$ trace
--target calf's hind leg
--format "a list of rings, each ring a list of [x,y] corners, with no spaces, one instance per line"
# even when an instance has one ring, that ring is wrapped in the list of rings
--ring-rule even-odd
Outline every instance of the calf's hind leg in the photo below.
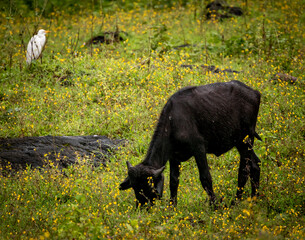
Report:
[[[251,150],[251,158],[250,171],[250,175],[252,191],[252,197],[258,195],[258,191],[257,191],[259,187],[260,173],[260,167],[259,165],[261,161],[260,160],[257,156],[253,150]]]
[[[250,175],[251,182],[252,192],[252,197],[256,195],[257,194],[257,190],[259,186],[260,170],[259,164],[260,160],[257,156],[252,149],[249,148],[248,144],[243,144],[237,148],[240,154],[240,162],[238,178],[238,189],[236,195],[236,199],[240,199],[242,195],[244,187]]]

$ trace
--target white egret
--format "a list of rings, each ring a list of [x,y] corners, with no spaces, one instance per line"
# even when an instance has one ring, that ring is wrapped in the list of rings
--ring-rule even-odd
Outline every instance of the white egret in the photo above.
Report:
[[[37,34],[38,35],[34,35],[29,42],[27,48],[26,61],[28,65],[30,65],[32,61],[38,59],[42,54],[42,50],[43,52],[46,42],[46,34],[51,31],[45,31],[47,30],[40,29]]]

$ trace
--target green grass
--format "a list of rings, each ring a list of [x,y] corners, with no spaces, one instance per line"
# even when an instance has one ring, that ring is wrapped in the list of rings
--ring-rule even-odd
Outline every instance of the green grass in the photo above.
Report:
[[[84,135],[99,134],[114,138],[128,139],[128,144],[115,153],[105,167],[92,169],[86,158],[79,160],[81,164],[65,169],[65,175],[53,167],[41,172],[30,168],[10,176],[0,175],[0,239],[103,239],[107,238],[146,239],[305,239],[305,233],[305,176],[305,141],[304,46],[305,22],[303,0],[289,2],[248,1],[247,16],[221,21],[201,21],[199,5],[176,6],[169,9],[136,8],[126,11],[117,8],[105,13],[83,10],[72,15],[59,9],[47,18],[31,16],[24,17],[4,11],[0,14],[0,46],[2,50],[0,54],[0,138],[51,135]],[[257,199],[250,199],[250,184],[247,184],[243,200],[236,206],[228,207],[236,192],[239,161],[237,150],[233,150],[220,157],[208,156],[215,191],[218,198],[224,198],[219,210],[211,209],[200,183],[197,168],[194,160],[183,163],[176,210],[169,207],[169,167],[164,171],[166,176],[164,198],[148,211],[136,210],[133,190],[119,191],[118,186],[126,176],[126,159],[135,165],[143,159],[147,149],[161,110],[169,96],[184,86],[228,81],[233,79],[244,82],[263,93],[257,126],[257,131],[264,140],[255,142],[255,150],[261,160],[261,196]],[[29,69],[25,64],[25,47],[35,27],[53,31],[49,35],[42,62],[36,61]],[[90,47],[82,45],[92,36],[104,31],[114,31],[116,27],[128,33],[124,42]],[[180,64],[209,65],[241,71],[240,74],[214,74],[195,69],[191,70],[180,68]],[[294,85],[283,82],[273,82],[269,79],[277,72],[289,74],[299,78]],[[172,48],[185,42],[196,46],[179,50]],[[236,5],[245,8],[244,1],[237,1]]]

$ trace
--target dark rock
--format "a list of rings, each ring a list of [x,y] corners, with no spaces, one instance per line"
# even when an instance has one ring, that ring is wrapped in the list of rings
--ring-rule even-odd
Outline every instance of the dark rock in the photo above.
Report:
[[[183,48],[194,47],[196,47],[196,45],[194,44],[181,44],[183,45],[179,45],[172,48],[176,50]]]
[[[297,78],[287,74],[281,73],[277,73],[273,75],[271,79],[272,81],[276,81],[274,80],[278,81],[287,82],[291,84],[295,84],[297,82]]]
[[[34,168],[48,166],[49,163],[53,163],[61,169],[77,162],[77,158],[87,156],[94,165],[95,167],[105,163],[113,150],[115,150],[125,142],[124,140],[111,140],[104,136],[94,135],[92,136],[47,136],[35,137],[13,138],[0,138],[0,166],[4,169],[8,169],[10,165],[13,170],[25,169],[29,165]]]
[[[192,69],[197,68],[199,67],[195,65],[183,64],[179,66],[182,68],[187,68]]]
[[[234,16],[242,16],[243,14],[243,10],[239,7],[232,7],[228,5],[226,1],[222,0],[217,0],[210,2],[206,7],[207,12],[206,14],[206,18],[209,19],[213,18],[217,19],[221,19],[230,18]]]
[[[229,13],[236,16],[242,16],[243,14],[243,12],[241,8],[239,7],[229,7],[228,10]]]
[[[92,37],[86,44],[86,45],[97,44],[102,44],[100,43],[106,44],[110,44],[112,43],[124,41],[124,38],[120,35],[121,31],[117,31],[113,32],[109,31],[110,32],[104,32],[100,35]],[[125,34],[126,35],[128,34],[124,32],[123,32],[121,32]]]
[[[213,65],[200,65],[200,66],[184,64],[185,65],[180,65],[180,67],[185,68],[194,69],[198,69],[199,67],[207,71],[209,71],[213,73],[226,73],[224,72],[233,73],[240,73],[240,72],[235,70],[229,69],[221,69],[217,68]]]

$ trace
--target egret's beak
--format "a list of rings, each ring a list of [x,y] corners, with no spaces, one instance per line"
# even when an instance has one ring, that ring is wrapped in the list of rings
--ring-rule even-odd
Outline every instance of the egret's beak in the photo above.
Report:
[[[44,32],[48,33],[52,32],[47,30]]]

